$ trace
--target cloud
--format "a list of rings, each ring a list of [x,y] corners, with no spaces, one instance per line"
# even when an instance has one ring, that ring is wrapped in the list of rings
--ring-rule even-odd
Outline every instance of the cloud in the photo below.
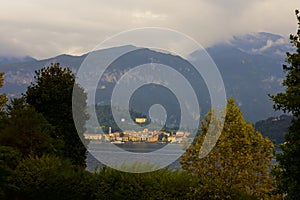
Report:
[[[251,1],[229,0],[190,0],[186,1],[156,0],[149,1],[131,0],[113,0],[109,1],[99,0],[91,0],[87,1],[71,0],[60,1],[56,0],[50,1],[27,0],[23,1],[12,0],[1,3],[0,12],[0,55],[30,55],[39,58],[45,58],[58,55],[62,53],[81,54],[91,50],[103,40],[119,32],[130,29],[150,26],[171,28],[184,33],[192,37],[205,47],[218,42],[230,39],[234,35],[262,31],[278,33],[284,36],[295,32],[297,25],[294,11],[298,5],[298,0],[255,0]]]
[[[157,14],[153,13],[150,11],[142,11],[144,12],[138,11],[136,11],[132,13],[132,17],[134,18],[133,22],[136,23],[145,23],[145,21],[154,20],[159,20],[157,21],[166,20],[166,16],[162,14]]]
[[[253,47],[252,51],[255,52],[261,52],[266,50],[270,48],[271,47],[279,45],[286,44],[287,42],[284,38],[280,38],[274,41],[269,39],[270,40],[267,40],[266,44],[260,48],[258,49],[254,49]]]

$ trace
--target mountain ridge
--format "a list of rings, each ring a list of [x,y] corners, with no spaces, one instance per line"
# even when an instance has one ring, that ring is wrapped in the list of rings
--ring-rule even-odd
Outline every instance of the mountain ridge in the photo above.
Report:
[[[34,58],[29,56],[20,57],[8,56],[0,56],[0,65],[11,64],[19,63],[24,62],[29,62],[36,61],[38,60]]]
[[[273,42],[284,38],[274,34],[258,33],[256,35],[236,36],[228,43],[220,43],[206,49],[218,67],[223,78],[228,97],[234,97],[241,108],[247,120],[254,122],[263,119],[276,115],[272,108],[272,103],[268,98],[267,94],[273,94],[282,91],[283,87],[280,84],[284,77],[281,66],[284,62],[284,55],[274,55],[274,48],[282,51],[282,49],[291,50],[286,43],[279,43]],[[23,62],[11,64],[0,64],[0,71],[5,71],[5,83],[0,92],[5,92],[9,97],[13,98],[25,92],[26,88],[31,82],[34,75],[34,71],[58,61],[62,66],[70,67],[73,72],[76,73],[81,64],[88,54],[77,56],[63,54],[54,57],[42,60],[32,60],[28,62]],[[173,55],[169,55],[161,52],[157,52],[147,49],[144,57],[141,62],[150,61],[152,56],[162,60],[171,59]],[[120,48],[137,48],[131,45],[114,48],[110,49],[104,49],[101,51],[116,51]],[[263,51],[252,51],[253,48],[262,49],[269,41],[274,41]],[[129,59],[124,59],[124,66],[131,66],[134,62]],[[190,55],[197,57],[197,52],[194,52]],[[271,53],[266,50],[272,49]],[[255,106],[257,109],[253,109]]]

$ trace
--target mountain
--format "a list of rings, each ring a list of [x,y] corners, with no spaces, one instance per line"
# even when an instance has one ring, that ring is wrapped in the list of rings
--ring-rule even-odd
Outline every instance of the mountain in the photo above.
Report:
[[[44,60],[33,60],[25,62],[21,62],[8,64],[0,64],[0,71],[5,72],[4,79],[4,86],[0,90],[0,92],[5,92],[9,98],[13,98],[19,96],[26,91],[26,89],[30,84],[33,80],[34,74],[35,71],[40,69],[53,63],[58,62],[65,66],[70,66],[75,72],[77,68],[78,69],[85,56],[85,55],[81,56],[62,55]]]
[[[240,50],[249,54],[260,55],[262,55],[275,58],[279,56],[279,57],[283,57],[287,54],[285,53],[288,52],[295,51],[295,49],[290,45],[288,40],[282,36],[270,33],[262,32],[258,32],[260,33],[248,34],[240,36],[234,36],[230,43],[232,46]]]
[[[288,131],[288,127],[292,125],[292,121],[293,117],[289,115],[282,115],[278,117],[271,117],[267,119],[263,120],[261,120],[255,123],[255,128],[256,130],[261,132],[263,135],[268,137],[276,144],[280,144],[284,142],[285,142],[285,140],[284,136]]]
[[[21,57],[7,57],[1,56],[0,59],[0,65],[9,64],[18,63],[25,62],[29,62],[36,61],[36,59],[29,56]]]
[[[231,97],[235,98],[245,117],[249,121],[253,122],[279,114],[273,111],[271,101],[266,94],[275,94],[283,90],[281,83],[285,76],[281,69],[285,59],[284,51],[292,51],[287,41],[282,37],[278,35],[267,33],[258,33],[239,36],[235,36],[230,42],[217,44],[206,49],[218,67],[224,81],[227,97]],[[193,71],[189,63],[177,56],[148,49],[140,49],[130,46],[117,47],[103,50],[103,54],[109,55],[122,49],[131,49],[133,51],[115,60],[107,71],[103,78],[99,83],[96,95],[97,101],[104,104],[109,102],[112,90],[115,85],[115,81],[131,68],[146,63],[156,62],[174,67],[188,79],[201,102],[203,109],[201,115],[203,116],[206,112],[210,103],[208,91],[204,81]],[[15,97],[26,91],[26,89],[33,79],[34,71],[55,62],[59,62],[63,66],[68,66],[76,73],[78,69],[88,54],[80,56],[62,55],[43,60],[35,60],[6,64],[0,63],[0,71],[5,71],[5,85],[0,90],[0,92],[4,92],[10,97]],[[174,116],[173,122],[178,120],[178,116],[176,116],[178,103],[176,100],[169,101],[174,98],[173,94],[168,92],[166,88],[159,88],[153,84],[135,92],[131,100],[132,104],[136,104],[134,110],[148,115],[147,109],[155,103],[161,102],[166,106],[166,110]],[[199,59],[199,51],[195,51],[191,55],[195,60]],[[182,86],[183,93],[186,88]]]
[[[229,43],[219,44],[207,49],[208,52],[218,67],[224,81],[227,97],[234,97],[243,112],[246,119],[253,122],[257,119],[263,119],[280,114],[278,113],[274,113],[272,106],[273,103],[267,95],[268,94],[275,94],[285,89],[280,85],[285,76],[282,70],[282,65],[284,62],[285,57],[284,55],[273,57],[259,53],[249,53]]]

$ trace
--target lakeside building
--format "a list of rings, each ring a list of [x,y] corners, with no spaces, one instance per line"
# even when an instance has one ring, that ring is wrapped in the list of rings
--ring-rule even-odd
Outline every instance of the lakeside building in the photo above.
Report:
[[[150,131],[147,129],[140,131],[126,130],[122,133],[118,132],[102,134],[96,134],[88,133],[84,134],[84,138],[90,140],[95,140],[107,142],[142,142],[152,143],[159,142],[172,142],[181,143],[187,140],[187,139],[190,134],[190,132],[184,132],[180,131],[175,133],[171,133],[160,131]]]

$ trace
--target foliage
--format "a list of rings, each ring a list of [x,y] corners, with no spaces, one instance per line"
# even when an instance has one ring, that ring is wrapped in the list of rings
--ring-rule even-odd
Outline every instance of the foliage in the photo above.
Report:
[[[25,95],[27,102],[35,108],[38,112],[42,113],[49,123],[55,127],[55,134],[51,137],[56,140],[60,140],[65,143],[56,147],[58,150],[58,155],[70,159],[73,164],[85,166],[86,154],[86,150],[80,139],[79,134],[84,134],[84,122],[88,119],[88,115],[86,113],[86,95],[81,87],[77,84],[75,84],[75,77],[69,68],[63,68],[57,63],[56,63],[35,72],[34,82],[29,86]],[[78,122],[79,126],[75,127],[72,110],[72,99],[73,89],[77,97],[75,102],[73,102],[76,108],[74,111],[80,117]]]
[[[133,174],[121,172],[104,166],[99,172],[95,174],[98,178],[97,186],[99,187],[96,195],[97,199],[137,199],[141,200],[146,199],[160,200],[167,199],[197,199],[201,200],[212,199],[213,196],[219,196],[219,199],[225,199],[227,193],[231,190],[229,189],[220,195],[216,189],[216,185],[209,184],[206,180],[199,181],[199,177],[193,176],[185,171],[179,170],[174,171],[169,168],[167,168],[147,173],[139,173]],[[237,190],[231,192],[235,194],[231,199],[256,199]],[[196,188],[200,189],[196,192],[193,190]]]
[[[104,167],[98,172],[92,173],[85,171],[81,168],[74,167],[71,163],[66,160],[62,160],[54,156],[44,155],[41,157],[32,156],[21,161],[11,176],[11,180],[14,185],[6,199],[28,199],[32,200],[61,199],[76,199],[80,200],[91,199],[128,199],[136,200],[151,199],[155,200],[174,199],[227,199],[228,193],[233,194],[231,199],[256,199],[238,190],[233,191],[229,188],[222,188],[214,184],[210,184],[203,179],[200,183],[198,177],[189,174],[183,171],[173,171],[167,168],[149,173],[137,174],[124,173],[110,168]],[[198,187],[199,183],[202,188],[195,193],[193,189]],[[221,194],[219,190],[223,191]]]
[[[226,200],[224,199],[233,200],[258,200],[258,198],[252,195],[250,195],[246,193],[245,192],[232,187],[227,186],[222,183],[218,182],[218,180],[212,180],[204,176],[200,177],[198,177],[198,185],[195,187],[191,187],[191,191],[188,195],[189,199],[199,199]]]
[[[294,117],[292,124],[288,130],[288,132],[285,137],[286,141],[285,143],[281,145],[282,153],[278,154],[276,158],[279,163],[277,167],[274,171],[277,178],[278,190],[277,192],[282,193],[286,195],[285,199],[300,199],[300,14],[298,10],[296,10],[296,17],[298,21],[298,30],[296,35],[290,35],[290,41],[293,46],[296,47],[296,52],[292,53],[287,52],[287,56],[286,60],[289,66],[283,64],[283,69],[286,74],[286,78],[283,82],[283,84],[286,88],[284,93],[279,93],[275,95],[269,95],[274,102],[274,110],[282,110],[291,113]]]
[[[14,149],[10,147],[2,146],[0,146],[0,199],[7,199],[10,195],[10,193],[16,189],[14,183],[10,180],[13,174],[14,174],[14,170],[18,164],[21,158],[19,152],[18,152]]]
[[[233,99],[229,99],[226,108],[226,116],[224,126],[222,132],[216,145],[209,154],[209,155],[203,158],[199,158],[200,149],[209,127],[212,126],[216,130],[220,128],[220,121],[215,124],[210,124],[211,118],[214,117],[217,119],[215,112],[213,110],[208,113],[202,122],[201,133],[196,139],[196,143],[190,146],[182,157],[180,162],[184,170],[199,177],[203,177],[218,186],[222,188],[230,189],[230,191],[238,190],[261,198],[267,198],[267,194],[272,188],[272,184],[273,180],[269,172],[271,166],[271,162],[273,149],[273,143],[267,138],[263,138],[260,132],[255,132],[253,126],[244,120],[243,116],[240,110],[236,105]],[[228,195],[232,199],[234,194],[228,194]]]
[[[100,125],[101,123],[101,126],[104,126],[103,129],[104,132],[107,133],[109,132],[109,127],[111,127],[112,132],[122,132],[122,129],[120,129],[115,121],[115,120],[112,113],[112,109],[110,105],[96,105],[95,107],[97,116],[93,116],[91,117],[96,117],[99,122]],[[126,122],[122,122],[124,123],[127,123],[126,126],[128,129],[129,130],[135,126],[137,124],[132,125],[128,123],[130,119],[128,119],[128,110],[117,108],[113,108],[116,109],[118,112],[118,114],[120,118],[124,118]],[[147,116],[131,109],[129,110],[130,116],[132,121],[135,121],[135,118],[147,118]],[[148,118],[146,123],[143,123],[143,126],[148,125],[150,122]],[[142,127],[141,130],[143,129]]]
[[[75,82],[75,77],[68,68],[61,68],[57,63],[36,72],[35,82],[29,86],[24,98],[14,99],[7,109],[5,119],[0,117],[0,123],[5,125],[0,128],[0,148],[0,199],[120,199],[259,199],[269,198],[268,192],[272,189],[273,180],[269,172],[273,146],[270,140],[263,138],[259,132],[255,132],[252,125],[246,122],[232,99],[228,101],[226,118],[223,132],[217,144],[211,153],[206,158],[198,159],[199,151],[204,138],[208,130],[208,126],[212,126],[216,134],[212,137],[218,137],[218,131],[221,127],[219,122],[214,124],[210,123],[211,118],[216,118],[214,111],[210,111],[202,123],[201,132],[196,141],[186,152],[181,161],[182,166],[185,171],[175,171],[168,168],[149,173],[137,174],[130,174],[103,167],[99,172],[91,173],[84,170],[86,151],[78,136],[84,132],[84,123],[88,118],[86,111],[86,94]],[[287,140],[296,142],[289,142],[282,147],[285,154],[277,156],[281,162],[275,171],[279,177],[291,176],[288,178],[282,178],[278,183],[282,191],[288,191],[288,196],[296,197],[298,189],[298,179],[300,171],[292,171],[287,164],[294,163],[299,163],[299,135],[295,134],[300,128],[298,121],[294,121],[293,126],[289,130]],[[96,107],[97,111],[108,112],[108,114],[99,119],[107,122],[107,126],[111,126],[110,111],[106,107]],[[72,115],[72,103],[77,109],[73,111],[80,116],[78,120],[79,126],[75,127]],[[2,109],[6,101],[5,95],[0,95],[0,108]],[[72,102],[72,94],[78,95],[77,101]],[[0,88],[3,83],[3,74],[0,74]],[[139,113],[132,111],[131,117],[139,116]],[[285,157],[288,153],[289,157]]]
[[[25,103],[24,99],[14,99],[8,109],[8,119],[6,120],[6,124],[4,128],[0,130],[0,145],[9,146],[13,148],[21,153],[24,158],[31,154],[42,156],[41,155],[46,152],[50,152],[52,148],[51,140],[50,136],[53,131],[53,128],[46,120],[42,115],[36,112],[34,108]]]
[[[275,95],[270,95],[275,104],[274,105],[274,109],[277,110],[282,110],[285,112],[290,112],[296,117],[300,117],[300,15],[298,10],[296,10],[296,16],[298,20],[298,31],[296,35],[290,35],[290,40],[291,44],[297,48],[297,51],[295,53],[291,53],[287,52],[287,56],[286,60],[290,65],[291,66],[283,65],[283,69],[286,74],[287,72],[286,78],[283,82],[282,84],[286,87],[285,93],[279,93]]]
[[[71,163],[67,160],[62,160],[55,156],[44,155],[41,157],[31,156],[20,163],[16,169],[14,180],[15,184],[18,188],[15,194],[19,199],[29,200],[64,199],[94,199],[92,195],[95,188],[93,185],[93,178],[91,173],[85,171],[81,168],[77,168],[71,165]]]
[[[98,183],[99,188],[97,191],[97,199],[133,199],[141,200],[146,199],[160,200],[167,199],[186,199],[192,185],[196,183],[195,179],[191,176],[184,172],[180,171],[173,171],[168,168],[148,173],[139,173],[133,174],[121,172],[110,168],[104,167],[96,174],[98,177]]]
[[[1,129],[3,125],[3,121],[5,118],[4,108],[7,100],[7,98],[5,94],[0,94],[0,127]],[[0,89],[3,85],[4,80],[3,77],[4,73],[0,72]]]
[[[300,136],[299,132],[300,128],[300,120],[293,122],[292,126],[289,127],[289,131],[286,137],[287,142],[286,142],[280,146],[283,153],[279,153],[275,156],[279,163],[273,172],[276,176],[277,180],[277,192],[280,193],[286,194],[285,199],[300,199],[300,187],[299,183],[300,171],[299,167],[300,163],[300,155],[299,157],[300,149]]]
[[[3,107],[5,106],[7,99],[5,94],[1,94],[0,97],[0,111],[3,112]],[[3,77],[4,73],[1,72],[0,75],[0,87],[4,86],[3,85],[4,79]]]
[[[40,156],[42,157],[32,156],[21,161],[17,167],[11,177],[12,182],[15,186],[10,194],[10,199],[22,199],[39,200],[50,199],[76,199],[80,200],[91,199],[128,199],[136,200],[151,199],[155,200],[176,199],[230,199],[256,199],[252,196],[248,195],[241,191],[230,188],[223,187],[216,184],[212,184],[204,179],[199,179],[199,177],[193,176],[184,171],[175,171],[167,168],[148,173],[138,174],[125,173],[106,167],[101,168],[99,172],[90,173],[81,168],[75,167],[67,160],[61,160],[59,157],[47,155]],[[195,192],[193,189],[199,189]]]

